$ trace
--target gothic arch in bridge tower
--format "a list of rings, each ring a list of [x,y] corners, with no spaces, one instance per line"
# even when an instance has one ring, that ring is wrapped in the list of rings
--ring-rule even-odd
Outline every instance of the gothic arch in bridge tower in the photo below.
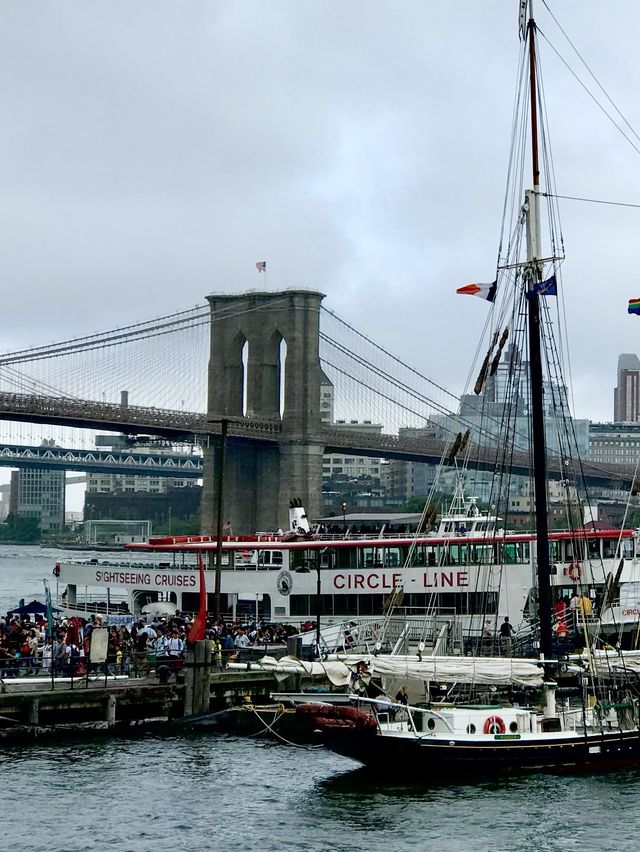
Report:
[[[223,392],[226,402],[224,415],[242,417],[245,409],[245,399],[246,377],[244,363],[244,356],[248,343],[246,335],[240,330],[236,330],[232,337],[227,341],[225,347],[217,353],[217,357],[221,360],[218,381],[224,382],[225,387]]]

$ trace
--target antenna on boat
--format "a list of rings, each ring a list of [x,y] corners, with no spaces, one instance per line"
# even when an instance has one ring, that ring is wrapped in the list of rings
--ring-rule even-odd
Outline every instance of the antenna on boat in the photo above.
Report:
[[[540,298],[538,285],[542,273],[540,237],[540,181],[538,139],[537,91],[535,34],[536,28],[532,8],[532,0],[528,1],[529,16],[527,27],[527,36],[529,43],[529,68],[533,189],[525,191],[525,212],[527,227],[527,269],[526,276],[527,288],[530,394],[537,551],[538,604],[540,628],[540,655],[542,659],[552,659],[552,602],[550,578],[549,536],[547,506],[547,475],[544,411],[542,349],[540,326]]]

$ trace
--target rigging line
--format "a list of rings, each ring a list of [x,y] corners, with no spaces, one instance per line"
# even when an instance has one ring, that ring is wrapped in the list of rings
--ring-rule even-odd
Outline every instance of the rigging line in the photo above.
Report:
[[[84,352],[95,351],[135,343],[143,343],[150,339],[176,333],[183,330],[174,326],[150,333],[145,333],[144,336],[119,335],[111,339],[98,340],[78,346],[71,346],[47,352],[39,352],[31,357],[15,358],[10,356],[6,359],[0,358],[0,366],[13,363],[19,363],[23,364],[63,357],[80,351]],[[191,323],[191,328],[209,324],[209,319],[205,318],[200,323]]]
[[[0,369],[0,377],[4,378],[8,383],[15,383],[19,382],[25,385],[32,385],[32,389],[34,393],[40,393],[40,395],[47,395],[46,392],[54,391],[56,395],[72,399],[77,399],[77,397],[64,391],[41,380],[30,376],[14,368],[5,367]]]
[[[348,357],[366,370],[372,372],[380,378],[399,390],[403,391],[418,401],[438,410],[440,413],[451,416],[455,416],[455,412],[441,404],[418,392],[417,390],[400,379],[384,372],[383,368],[373,365],[363,357],[351,351],[343,345],[321,333],[319,338],[328,345],[336,349],[342,354]],[[356,381],[358,380],[355,376],[349,376]]]
[[[424,413],[419,412],[399,402],[392,397],[386,394],[363,381],[352,376],[348,372],[327,360],[326,358],[321,358],[322,363],[349,379],[357,381],[359,385],[376,394],[376,395],[393,403],[396,408],[400,408],[407,412],[416,416],[421,420],[427,419]],[[448,430],[444,427],[446,431],[451,431],[453,435],[453,430]]]
[[[565,38],[593,80],[626,125],[636,138],[640,141],[640,137],[613,100],[604,88],[571,39],[551,10],[546,0],[542,0],[543,4]]]
[[[382,398],[392,402],[397,407],[424,420],[425,418],[424,414],[416,411],[408,406],[398,402],[393,398],[363,381],[359,379],[356,379],[343,369],[332,363],[325,358],[321,358],[321,362],[347,378],[358,381],[361,386],[371,391]],[[452,435],[456,434],[458,430],[442,425],[441,428]],[[554,459],[559,457],[557,453],[550,452],[549,456]],[[493,448],[494,444],[489,444],[484,446],[490,449]],[[459,415],[455,415],[461,422],[465,422]],[[490,433],[483,436],[491,439]],[[478,426],[474,428],[478,431]]]
[[[619,132],[627,141],[636,152],[640,155],[640,149],[627,134],[598,100],[595,96],[583,82],[542,31],[538,30],[539,34],[543,37],[551,49],[565,66],[570,73],[593,101]]]
[[[321,334],[326,343],[331,345],[343,354],[348,354],[361,366],[379,377],[384,379],[393,387],[406,393],[410,397],[435,409],[446,416],[454,418],[459,424],[478,433],[479,437],[492,441],[492,433],[487,428],[467,420],[465,416],[450,410],[438,403],[418,393],[412,388],[399,380],[385,374],[379,368],[375,367],[348,350],[344,349],[341,345]],[[371,386],[363,383],[369,390],[400,407],[405,407],[396,400]],[[359,382],[358,378],[332,364],[325,358],[320,358],[323,362],[337,370],[350,379]],[[457,426],[453,428],[443,427],[446,431],[456,434]],[[499,421],[487,415],[485,419],[498,424]],[[405,408],[410,412],[416,414],[411,408]],[[481,413],[480,409],[475,409],[476,413]],[[425,415],[421,414],[420,418],[425,419]]]
[[[499,266],[505,232],[507,217],[507,211],[512,191],[513,182],[512,177],[517,165],[517,160],[519,147],[518,140],[518,130],[520,121],[522,93],[523,89],[522,81],[526,64],[526,48],[521,52],[520,63],[520,68],[517,81],[514,101],[509,159],[504,197],[497,266]],[[513,206],[513,200],[510,205]]]
[[[72,338],[65,341],[38,346],[6,353],[7,357],[17,355],[29,353],[44,349],[50,349],[56,346],[68,343],[86,341],[102,337],[111,334],[116,331],[124,331],[136,329],[143,329],[153,323],[158,323],[173,318],[177,318],[189,314],[195,315],[196,311],[206,310],[206,306],[201,306],[193,308],[170,315],[164,316],[111,330],[101,332],[97,332],[77,338]],[[186,317],[182,320],[177,320],[177,322],[184,323],[188,322],[189,317]]]
[[[176,323],[170,322],[155,326],[148,326],[135,332],[125,332],[107,337],[108,332],[104,332],[102,337],[84,338],[79,342],[72,340],[50,345],[49,347],[39,347],[32,350],[23,350],[19,353],[11,353],[6,356],[0,357],[0,365],[15,363],[24,363],[62,356],[78,351],[87,351],[119,345],[130,342],[138,342],[161,335],[181,331],[184,325],[184,321]],[[191,326],[206,324],[208,320],[205,316],[200,323],[191,322]],[[121,331],[117,329],[113,331]]]
[[[455,394],[438,384],[407,364],[373,341],[364,334],[356,329],[346,321],[333,312],[321,305],[321,310],[325,312],[369,344],[415,375],[429,383],[454,399],[458,399]]]
[[[587,197],[582,197],[542,192],[539,194],[543,197],[577,201],[581,202],[620,207],[635,208],[640,208],[640,203],[619,202],[600,199],[596,199]]]
[[[171,322],[162,322],[168,317],[163,317],[133,326],[127,326],[80,338],[73,338],[57,343],[8,353],[0,358],[0,364],[41,360],[45,357],[53,357],[79,350],[85,351],[101,348],[100,343],[115,345],[129,340],[134,342],[163,334],[181,331],[186,326],[192,328],[206,324],[210,320],[214,322],[239,316],[263,309],[263,304],[233,313],[210,314],[207,308],[204,313],[196,313],[194,308],[188,312],[191,316]],[[271,303],[271,307],[286,302],[289,297],[284,297]],[[39,357],[16,357],[22,354],[29,355],[35,352]],[[128,334],[117,334],[133,328],[138,329]],[[149,334],[148,332],[163,329],[156,334]],[[80,345],[85,340],[88,345]]]

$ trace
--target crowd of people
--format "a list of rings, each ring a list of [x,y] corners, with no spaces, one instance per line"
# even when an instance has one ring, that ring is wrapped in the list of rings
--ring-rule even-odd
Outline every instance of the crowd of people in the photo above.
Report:
[[[72,676],[83,676],[93,669],[113,674],[145,674],[164,665],[172,673],[181,666],[187,648],[193,618],[178,612],[174,615],[126,624],[109,624],[99,615],[93,615],[88,619],[73,617],[55,620],[51,636],[44,615],[33,620],[10,616],[0,618],[0,678],[31,674]],[[241,621],[227,622],[223,619],[209,618],[205,628],[205,639],[210,643],[212,665],[221,668],[233,659],[243,659],[248,649],[264,649],[271,645],[285,644],[288,637],[300,632],[291,625]],[[91,637],[94,629],[105,627],[108,631],[106,638],[106,661],[98,665],[90,660]],[[313,629],[314,623],[302,624],[300,630]]]

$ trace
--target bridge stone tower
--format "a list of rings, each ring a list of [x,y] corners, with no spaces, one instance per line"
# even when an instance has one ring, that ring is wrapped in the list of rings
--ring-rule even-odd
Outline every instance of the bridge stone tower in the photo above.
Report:
[[[278,292],[252,292],[241,294],[208,296],[211,313],[211,330],[207,415],[211,420],[227,417],[277,421],[283,430],[277,441],[269,443],[228,437],[224,471],[224,520],[230,520],[234,534],[276,529],[287,523],[289,499],[300,496],[311,518],[320,514],[322,498],[322,458],[324,446],[320,436],[320,404],[319,315],[323,294],[311,290],[294,289]],[[202,513],[202,532],[214,532],[216,523],[215,452],[213,447],[205,450]]]

